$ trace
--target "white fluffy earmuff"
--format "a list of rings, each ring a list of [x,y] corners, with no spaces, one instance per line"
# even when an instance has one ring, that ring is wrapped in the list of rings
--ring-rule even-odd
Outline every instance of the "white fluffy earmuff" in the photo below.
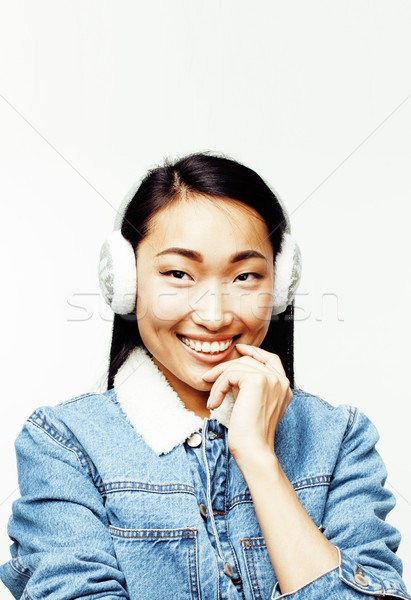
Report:
[[[274,302],[272,312],[273,316],[279,314],[285,311],[287,307],[293,300],[301,278],[301,270],[302,262],[300,250],[296,242],[287,230],[283,235],[281,250],[277,254],[274,264],[274,285],[273,294]]]
[[[117,213],[113,232],[106,239],[101,247],[98,274],[101,291],[105,300],[116,314],[128,314],[132,313],[136,305],[137,284],[136,275],[136,259],[132,245],[121,235],[121,227],[128,204],[132,199],[139,186],[139,182],[131,187],[124,198]],[[297,244],[290,232],[289,217],[283,204],[280,203],[287,223],[286,230],[283,235],[281,248],[276,257],[274,265],[273,316],[282,313],[293,300],[301,278],[301,253]]]

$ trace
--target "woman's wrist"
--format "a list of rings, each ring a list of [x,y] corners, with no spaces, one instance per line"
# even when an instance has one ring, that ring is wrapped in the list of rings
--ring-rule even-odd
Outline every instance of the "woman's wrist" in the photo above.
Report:
[[[233,456],[245,479],[249,477],[262,477],[268,470],[272,474],[277,471],[280,475],[281,467],[273,448],[265,444],[255,444],[234,453]]]

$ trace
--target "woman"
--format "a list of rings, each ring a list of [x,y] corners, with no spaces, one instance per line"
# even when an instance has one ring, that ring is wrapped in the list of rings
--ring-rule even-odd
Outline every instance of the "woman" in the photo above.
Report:
[[[383,486],[387,472],[375,446],[379,435],[368,417],[350,405],[334,406],[295,387],[293,369],[293,300],[300,276],[300,255],[285,213],[273,191],[253,170],[223,156],[199,152],[154,169],[125,198],[113,232],[102,247],[99,276],[105,298],[115,312],[107,392],[83,395],[57,405],[39,408],[29,417],[16,441],[21,497],[14,503],[8,529],[13,559],[1,567],[0,576],[16,598],[39,599],[105,598],[156,599],[166,598],[294,599],[390,597],[411,599],[401,578],[402,564],[396,554],[401,534],[384,520],[396,500]]]

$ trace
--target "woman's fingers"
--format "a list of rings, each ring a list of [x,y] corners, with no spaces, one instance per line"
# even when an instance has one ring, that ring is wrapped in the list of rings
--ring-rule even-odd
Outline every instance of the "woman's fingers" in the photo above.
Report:
[[[215,381],[219,375],[220,375],[229,367],[233,364],[236,365],[240,364],[243,365],[248,363],[253,364],[254,362],[251,357],[246,356],[242,356],[241,358],[234,359],[220,363],[204,373],[201,377],[206,381]]]
[[[276,429],[293,397],[289,381],[286,375],[279,356],[256,347],[245,345],[239,345],[238,350],[242,355],[236,359],[218,364],[203,375],[203,380],[213,383],[206,408],[216,409],[221,405],[227,393],[232,390],[235,400],[235,404],[230,421],[229,446],[232,453],[240,456],[242,452],[246,452],[252,438],[257,444],[261,442],[271,448]]]
[[[259,347],[254,346],[245,344],[236,344],[236,347],[239,352],[244,355],[249,356],[260,362],[269,368],[277,372],[278,376],[286,377],[286,375],[280,359],[277,355],[269,352]]]
[[[226,394],[234,387],[238,387],[241,379],[248,371],[251,375],[256,372],[246,368],[244,364],[243,363],[241,368],[239,364],[237,369],[234,365],[228,370],[220,374],[216,380],[210,392],[210,395],[207,404],[207,408],[213,409],[218,407],[223,401]]]
[[[280,379],[286,379],[286,375],[281,361],[278,355],[269,352],[258,347],[244,344],[237,344],[236,347],[239,353],[243,354],[242,358],[250,357],[259,363],[276,372]],[[216,379],[230,364],[235,363],[242,359],[235,359],[218,364],[214,367],[203,374],[202,377],[205,381],[215,381]]]
[[[258,347],[244,344],[237,344],[237,349],[243,355],[239,358],[224,362],[217,365],[202,375],[203,380],[212,383],[214,381],[207,404],[207,408],[216,408],[221,405],[226,394],[233,388],[238,390],[251,376],[254,382],[264,382],[272,386],[280,384],[283,387],[287,387],[289,383],[280,359],[278,355],[269,352]]]

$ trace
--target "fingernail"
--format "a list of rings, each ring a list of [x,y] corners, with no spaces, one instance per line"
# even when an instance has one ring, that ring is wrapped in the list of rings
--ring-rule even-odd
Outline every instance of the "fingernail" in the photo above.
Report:
[[[208,409],[212,409],[212,404],[210,396],[207,402],[207,407]]]

